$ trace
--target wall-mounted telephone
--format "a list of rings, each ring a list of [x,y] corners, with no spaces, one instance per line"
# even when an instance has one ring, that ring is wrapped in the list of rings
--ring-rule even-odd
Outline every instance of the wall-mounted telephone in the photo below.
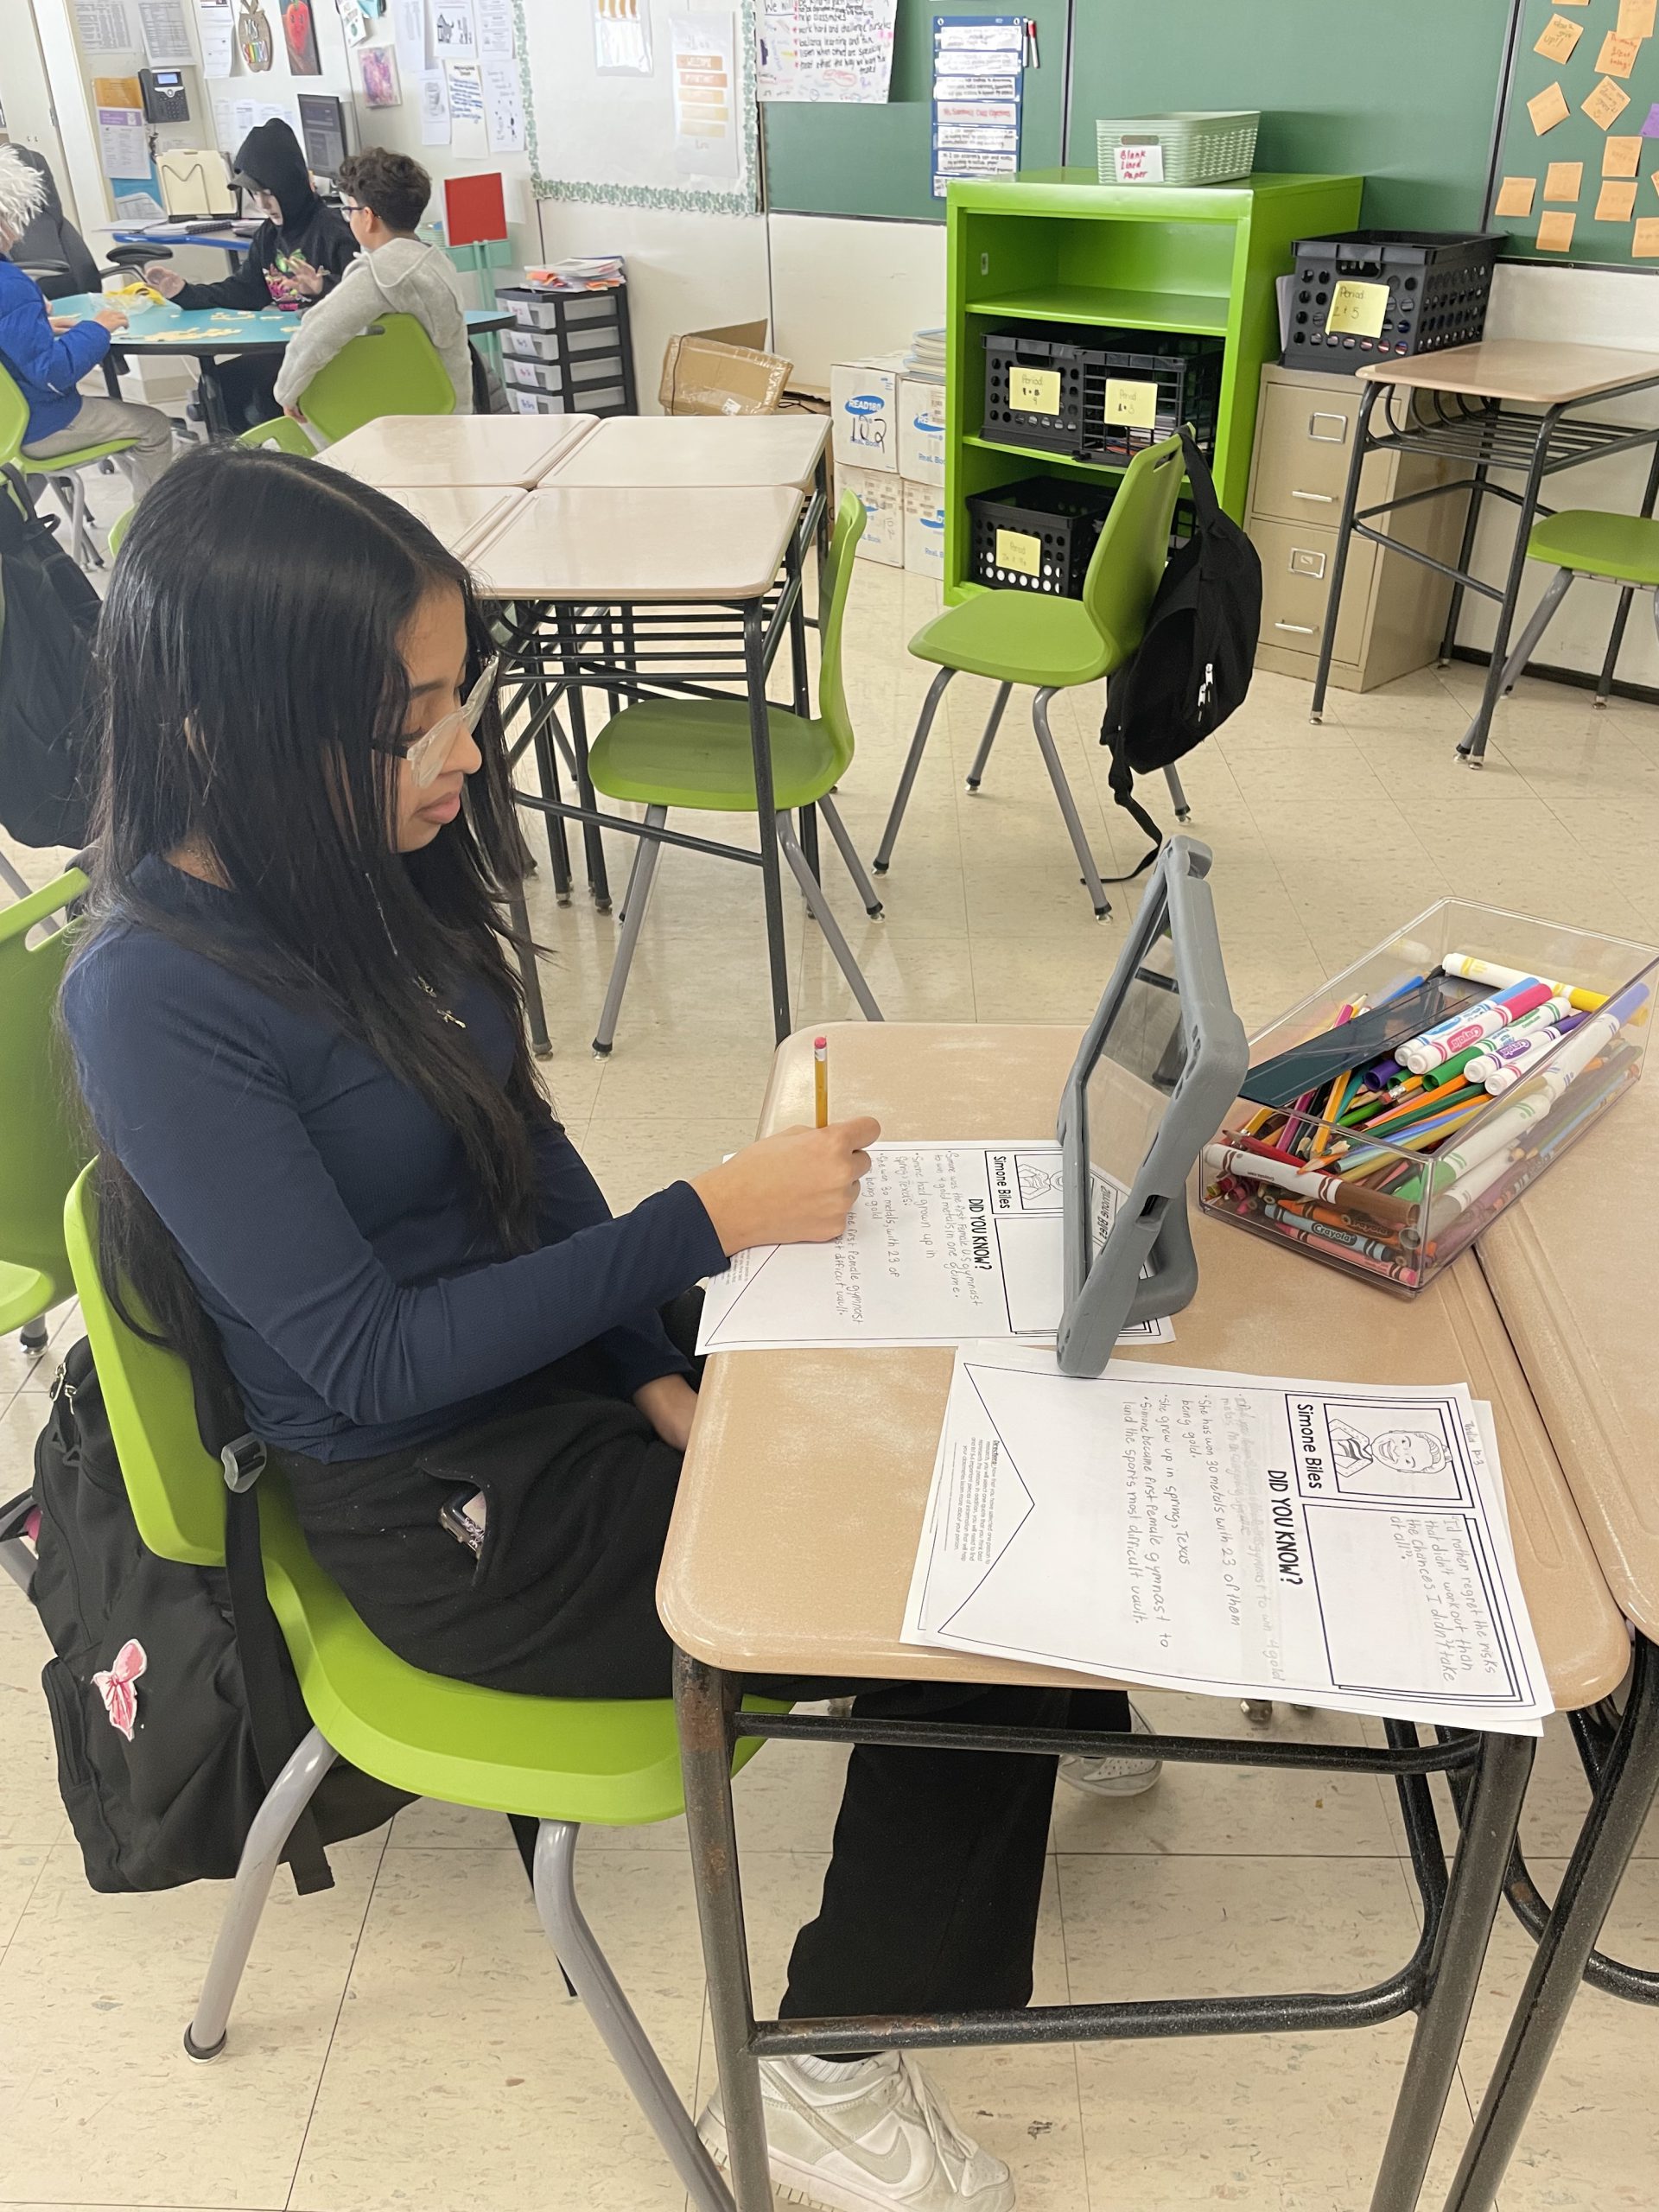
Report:
[[[181,124],[191,120],[188,95],[181,69],[155,69],[145,67],[138,71],[144,116],[149,123],[158,124]]]

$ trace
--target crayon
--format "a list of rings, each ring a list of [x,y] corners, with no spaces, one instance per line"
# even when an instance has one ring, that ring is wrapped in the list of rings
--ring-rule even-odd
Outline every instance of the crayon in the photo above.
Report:
[[[1397,1057],[1413,1072],[1421,1074],[1443,1064],[1465,1046],[1481,1041],[1552,997],[1550,988],[1541,981],[1530,979],[1488,1000],[1477,1007],[1403,1043],[1398,1049]]]
[[[1367,1236],[1352,1230],[1325,1224],[1314,1217],[1296,1213],[1276,1201],[1263,1199],[1260,1209],[1269,1220],[1296,1229],[1306,1227],[1312,1232],[1316,1230],[1323,1242],[1378,1260],[1397,1261],[1400,1257],[1399,1246]]]
[[[1360,1252],[1331,1245],[1312,1227],[1293,1226],[1287,1224],[1264,1224],[1268,1233],[1275,1237],[1286,1239],[1313,1252],[1336,1260],[1379,1278],[1415,1288],[1421,1278],[1417,1262],[1401,1260],[1383,1262]],[[1252,1210],[1241,1211],[1241,1218],[1248,1220],[1262,1218]]]
[[[1440,964],[1444,973],[1465,979],[1506,988],[1526,979],[1522,972],[1494,963],[1466,953],[1454,952],[1445,957]],[[1583,1012],[1596,1012],[1605,1003],[1607,995],[1564,982],[1556,982],[1550,984],[1553,992],[1568,996],[1573,1009]]]
[[[1205,1148],[1204,1164],[1211,1173],[1251,1184],[1267,1184],[1326,1203],[1340,1211],[1357,1213],[1393,1226],[1410,1217],[1411,1208],[1397,1200],[1365,1191],[1351,1190],[1338,1176],[1317,1173],[1214,1141]]]

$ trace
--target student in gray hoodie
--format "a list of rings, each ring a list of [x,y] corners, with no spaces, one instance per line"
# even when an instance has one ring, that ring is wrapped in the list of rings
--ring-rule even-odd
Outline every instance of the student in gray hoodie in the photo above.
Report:
[[[472,365],[458,277],[443,251],[414,235],[430,197],[431,180],[423,168],[404,154],[374,147],[344,160],[337,175],[342,209],[362,253],[349,264],[335,288],[308,312],[283,353],[275,397],[287,415],[303,422],[302,395],[314,376],[348,342],[387,313],[408,313],[422,324],[443,361],[455,391],[455,412],[473,412]]]

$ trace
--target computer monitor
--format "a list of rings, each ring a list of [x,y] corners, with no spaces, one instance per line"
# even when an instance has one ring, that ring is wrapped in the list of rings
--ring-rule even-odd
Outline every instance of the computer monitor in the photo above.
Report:
[[[332,185],[349,149],[346,139],[343,103],[337,96],[301,93],[296,97],[307,163],[313,174]]]

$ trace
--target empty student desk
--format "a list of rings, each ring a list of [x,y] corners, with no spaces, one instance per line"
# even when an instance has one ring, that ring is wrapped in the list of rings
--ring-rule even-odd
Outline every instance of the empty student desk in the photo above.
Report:
[[[563,455],[552,473],[558,487],[582,486],[626,487],[722,486],[797,486],[804,492],[822,472],[830,426],[827,416],[791,414],[736,417],[613,417],[600,423],[592,436]]]
[[[1546,480],[1582,464],[1646,445],[1656,447],[1641,512],[1651,513],[1659,481],[1659,426],[1615,423],[1587,410],[1659,385],[1659,354],[1574,344],[1497,340],[1359,370],[1364,385],[1345,486],[1314,686],[1313,719],[1320,720],[1336,635],[1349,545],[1354,533],[1451,576],[1454,583],[1441,657],[1450,654],[1465,590],[1473,590],[1498,606],[1491,663],[1479,709],[1458,751],[1477,765],[1483,760],[1527,558],[1527,542]],[[1363,508],[1357,505],[1360,473],[1368,450],[1423,453],[1469,465],[1471,477]],[[1427,499],[1468,497],[1468,510],[1458,563],[1452,569],[1374,525],[1402,505]],[[1516,509],[1516,527],[1502,588],[1473,575],[1470,565],[1482,504],[1497,498]],[[1605,697],[1622,637],[1629,596],[1625,593],[1615,619],[1599,690]],[[1370,436],[1374,411],[1386,390],[1390,393],[1382,431]],[[1491,481],[1494,471],[1522,476],[1522,490]],[[1409,412],[1413,394],[1437,397]],[[1395,387],[1407,397],[1397,409],[1390,395]]]
[[[1370,2025],[1420,2007],[1419,2024],[1372,2199],[1374,2212],[1407,2212],[1417,2201],[1491,1924],[1533,1748],[1529,1738],[1460,1737],[1459,1759],[1477,1775],[1471,1814],[1441,1916],[1444,1871],[1422,1773],[1453,1752],[1390,1723],[1389,1751],[1178,1738],[1147,1748],[1212,1764],[1350,1767],[1393,1774],[1400,1789],[1427,1918],[1416,1952],[1388,1981],[1351,1994],[1075,2005],[931,2020],[760,2024],[752,2015],[727,1749],[738,1674],[752,1671],[849,1680],[1035,1681],[1099,1688],[1095,1679],[902,1643],[899,1637],[953,1363],[949,1351],[731,1353],[709,1362],[658,1583],[659,1611],[682,1655],[677,1670],[694,1870],[740,2212],[769,2209],[753,2058],[787,2051]],[[1573,1709],[1607,1696],[1626,1666],[1625,1636],[1479,1268],[1465,1257],[1409,1304],[1197,1217],[1192,1224],[1202,1271],[1196,1302],[1175,1319],[1176,1343],[1140,1356],[1181,1365],[1343,1379],[1433,1383],[1462,1377],[1494,1410],[1516,1556],[1555,1702]],[[1071,1027],[845,1025],[830,1038],[837,1113],[872,1112],[890,1140],[1047,1135],[1079,1036]],[[811,1118],[813,1058],[809,1037],[794,1036],[779,1053],[760,1122],[763,1132]],[[861,1725],[794,1717],[755,1722],[753,1733],[858,1740]],[[881,1741],[919,1740],[925,1724],[888,1723]]]
[[[512,486],[417,480],[409,484],[383,484],[378,487],[416,515],[452,554],[464,562],[474,546],[506,520],[525,495]]]
[[[513,486],[531,490],[597,427],[598,418],[584,413],[561,416],[385,416],[365,424],[327,448],[320,457],[364,482],[379,486],[442,484]]]
[[[1635,1631],[1635,1666],[1618,1734],[1592,1733],[1587,1745],[1600,1770],[1592,1808],[1563,1875],[1450,2198],[1446,2212],[1486,2212],[1518,2141],[1582,1976],[1615,1996],[1659,2004],[1659,1961],[1629,1967],[1592,1950],[1659,1785],[1659,1425],[1656,1425],[1654,1297],[1643,1294],[1659,1243],[1659,1088],[1650,1073],[1483,1236],[1478,1249],[1481,1264],[1545,1422],[1609,1588]]]

